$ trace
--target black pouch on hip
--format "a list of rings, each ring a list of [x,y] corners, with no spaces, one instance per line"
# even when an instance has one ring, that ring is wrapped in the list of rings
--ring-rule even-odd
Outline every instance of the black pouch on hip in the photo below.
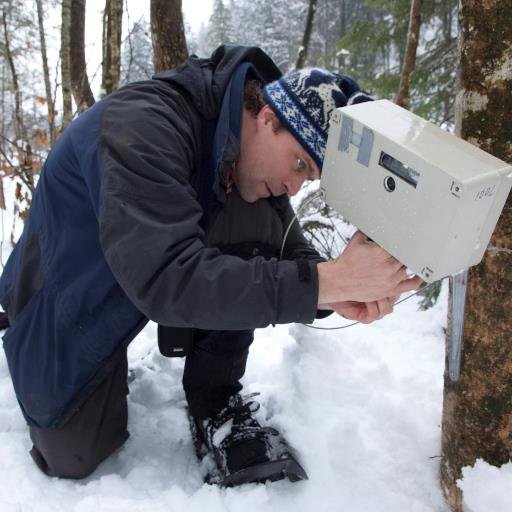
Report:
[[[191,353],[193,348],[194,329],[190,328],[183,328],[158,325],[158,344],[160,352],[164,357],[184,357]]]

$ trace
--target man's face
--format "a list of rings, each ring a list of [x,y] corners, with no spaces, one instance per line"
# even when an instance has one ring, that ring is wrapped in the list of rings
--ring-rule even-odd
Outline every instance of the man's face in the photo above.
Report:
[[[320,179],[320,171],[318,167],[301,145],[288,130],[280,126],[276,131],[277,119],[269,106],[264,106],[255,118],[246,113],[244,117],[244,123],[250,123],[251,128],[247,131],[247,126],[243,128],[240,155],[233,174],[234,180],[242,198],[246,201],[252,203],[259,199],[284,194],[295,195],[306,180]]]

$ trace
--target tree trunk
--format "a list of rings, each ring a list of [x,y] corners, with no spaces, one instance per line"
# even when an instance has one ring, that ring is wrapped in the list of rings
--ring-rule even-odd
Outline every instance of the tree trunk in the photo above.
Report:
[[[314,17],[316,9],[317,0],[310,0],[309,5],[307,18],[301,46],[299,50],[297,60],[295,66],[296,69],[302,69],[305,65],[308,53],[311,36],[313,25]]]
[[[16,144],[19,144],[19,141],[27,141],[27,134],[23,119],[22,110],[22,101],[21,90],[19,86],[18,76],[15,65],[11,49],[10,39],[8,29],[8,25],[6,9],[4,8],[2,12],[2,21],[4,37],[4,42],[5,46],[4,50],[6,59],[8,63],[11,73],[14,92],[15,104],[15,124]]]
[[[398,93],[395,102],[398,105],[405,108],[409,108],[409,99],[410,79],[415,67],[417,49],[418,45],[421,22],[421,16],[422,0],[412,0],[411,3],[409,25],[406,48],[405,52],[400,84]]]
[[[123,0],[106,0],[103,23],[103,51],[102,74],[102,89],[105,94],[109,94],[118,88],[120,79],[120,64],[122,23],[123,9]]]
[[[188,56],[182,13],[182,4],[181,0],[151,0],[150,6],[151,14],[151,32],[154,55],[154,64],[155,72],[158,72],[174,68],[181,64]]]
[[[70,124],[73,114],[70,63],[70,41],[71,19],[71,0],[62,0],[61,42],[60,56],[61,62],[61,78],[62,84],[63,106],[62,129],[63,130]]]
[[[71,84],[74,98],[77,106],[77,110],[81,112],[95,103],[94,97],[91,90],[87,74],[86,66],[84,37],[85,27],[85,12],[86,0],[71,0],[70,33],[70,66]]]
[[[55,110],[50,80],[47,55],[44,27],[44,17],[42,4],[42,0],[36,0],[41,49],[44,79],[47,105],[48,109],[48,119],[49,131],[50,145],[53,146],[55,138]]]
[[[456,482],[462,475],[462,467],[474,465],[478,457],[496,466],[510,462],[512,446],[512,284],[512,201],[509,197],[482,263],[469,271],[460,379],[453,383],[445,370],[442,441],[441,484],[447,501],[452,511],[461,512],[463,508],[463,495]],[[512,50],[512,0],[461,0],[459,12],[460,36],[460,86],[456,104],[456,131],[460,136],[505,161],[512,162],[512,145],[510,141],[512,130],[512,94]]]
[[[346,5],[345,0],[341,0],[340,3],[340,39],[341,39],[346,36],[347,30],[347,22],[346,9]]]

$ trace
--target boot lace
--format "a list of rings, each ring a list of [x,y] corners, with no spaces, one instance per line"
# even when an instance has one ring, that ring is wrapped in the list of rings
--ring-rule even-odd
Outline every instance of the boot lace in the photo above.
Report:
[[[206,426],[206,430],[209,431],[209,441],[220,449],[224,450],[241,441],[245,441],[251,439],[260,439],[266,442],[268,441],[268,436],[279,436],[279,432],[275,429],[267,426],[263,427],[259,423],[252,415],[260,409],[260,403],[251,399],[260,394],[256,392],[244,396],[237,394],[232,396],[229,401],[227,406],[219,411],[217,415],[210,419],[210,423]]]

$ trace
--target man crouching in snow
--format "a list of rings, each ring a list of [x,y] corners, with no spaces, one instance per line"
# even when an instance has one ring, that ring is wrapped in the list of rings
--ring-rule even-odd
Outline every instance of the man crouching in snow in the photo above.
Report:
[[[0,281],[0,300],[11,323],[4,337],[4,347],[18,401],[29,426],[34,462],[48,475],[69,478],[84,478],[127,440],[127,346],[150,319],[159,324],[163,352],[192,343],[186,361],[183,382],[198,452],[211,452],[218,466],[218,482],[227,485],[281,478],[299,479],[307,476],[276,429],[260,425],[252,415],[259,404],[239,393],[254,329],[274,323],[311,322],[329,310],[368,323],[392,311],[393,297],[420,285],[419,278],[408,278],[404,267],[381,248],[357,234],[337,260],[325,261],[307,244],[295,222],[286,242],[282,261],[277,260],[284,233],[293,216],[288,196],[296,194],[305,180],[319,179],[325,149],[329,113],[336,107],[370,99],[352,79],[320,70],[293,71],[282,77],[272,60],[258,48],[221,46],[208,60],[192,57],[176,70],[161,73],[151,80],[130,84],[95,104],[68,127],[46,161],[22,235],[7,264]]]

